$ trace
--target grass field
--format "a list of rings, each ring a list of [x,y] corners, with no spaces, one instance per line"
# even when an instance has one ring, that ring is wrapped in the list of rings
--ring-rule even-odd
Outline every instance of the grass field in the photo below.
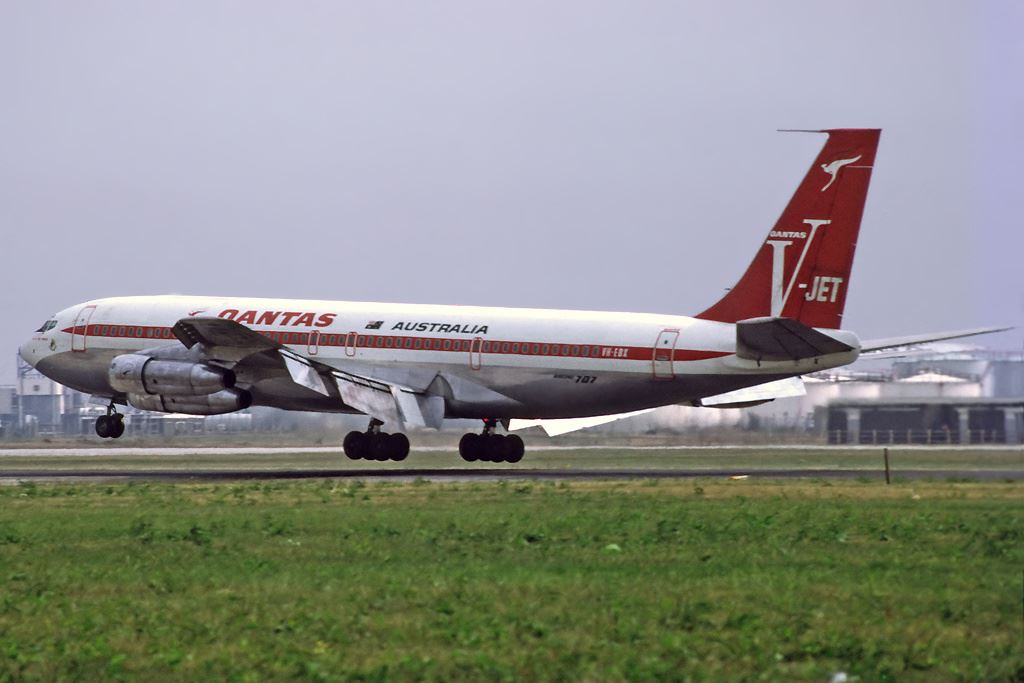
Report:
[[[544,483],[407,484],[324,481],[214,485],[26,484],[0,487],[0,680],[64,679],[317,680],[828,680],[836,671],[861,680],[1020,680],[1024,675],[1024,484],[923,482],[881,486],[862,482],[666,481]]]

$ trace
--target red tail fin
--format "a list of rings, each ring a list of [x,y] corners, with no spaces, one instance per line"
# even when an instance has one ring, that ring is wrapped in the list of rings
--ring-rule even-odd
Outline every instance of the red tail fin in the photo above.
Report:
[[[792,318],[812,327],[836,329],[840,327],[860,224],[880,133],[879,129],[835,129],[820,131],[828,134],[828,140],[791,200],[739,282],[718,302],[696,317],[704,319],[728,322],[767,316]]]

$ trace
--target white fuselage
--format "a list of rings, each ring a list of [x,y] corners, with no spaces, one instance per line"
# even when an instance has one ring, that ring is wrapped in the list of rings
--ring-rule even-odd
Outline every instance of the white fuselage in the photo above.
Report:
[[[107,377],[114,356],[180,343],[170,331],[179,319],[194,317],[230,318],[303,356],[330,367],[444,395],[448,417],[563,418],[617,413],[670,404],[683,403],[776,379],[847,364],[857,358],[857,338],[850,332],[828,331],[855,347],[853,351],[797,361],[757,362],[736,357],[736,325],[686,317],[653,314],[222,297],[166,296],[99,298],[58,312],[50,329],[38,333],[20,349],[22,357],[52,379],[90,394],[116,398]],[[254,403],[290,409],[347,412],[350,408],[337,399],[318,395],[279,376],[256,370],[238,377],[253,393]]]

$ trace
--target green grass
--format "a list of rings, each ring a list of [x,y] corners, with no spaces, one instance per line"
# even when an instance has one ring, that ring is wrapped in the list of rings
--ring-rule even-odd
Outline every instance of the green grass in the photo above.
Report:
[[[1020,680],[1024,675],[1022,595],[1024,560],[1024,484],[805,482],[641,481],[613,483],[372,483],[327,481],[215,485],[24,485],[0,487],[0,679],[365,680],[827,680],[837,670],[864,680]]]

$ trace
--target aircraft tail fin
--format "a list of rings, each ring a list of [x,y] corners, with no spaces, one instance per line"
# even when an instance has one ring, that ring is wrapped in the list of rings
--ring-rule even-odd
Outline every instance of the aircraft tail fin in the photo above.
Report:
[[[738,283],[719,301],[695,317],[729,323],[760,317],[791,318],[811,327],[840,329],[860,224],[881,130],[877,129],[832,129],[819,131],[828,135],[826,143],[790,201]]]

